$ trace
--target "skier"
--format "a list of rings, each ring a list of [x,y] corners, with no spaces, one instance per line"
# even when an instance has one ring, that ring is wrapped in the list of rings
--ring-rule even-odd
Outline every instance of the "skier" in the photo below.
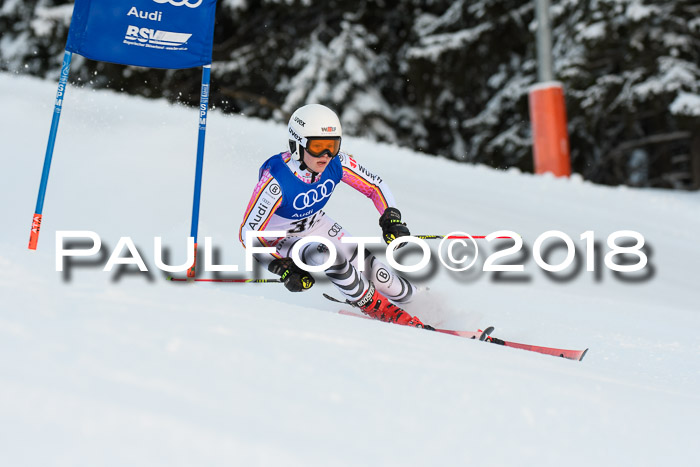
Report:
[[[293,292],[308,290],[316,282],[312,276],[293,262],[291,252],[295,243],[307,236],[324,236],[335,246],[337,256],[332,265],[324,270],[325,274],[351,304],[359,308],[368,316],[387,322],[432,329],[398,306],[411,300],[416,290],[415,286],[398,275],[366,251],[363,273],[359,271],[358,244],[340,242],[342,238],[350,236],[344,228],[322,210],[339,182],[344,182],[371,199],[380,214],[379,223],[384,241],[389,243],[398,237],[410,235],[387,185],[382,179],[358,163],[353,156],[340,151],[342,132],[340,121],[332,110],[320,104],[309,104],[298,109],[292,114],[288,125],[289,151],[272,156],[260,168],[258,181],[246,210],[239,232],[239,238],[245,248],[246,231],[286,231],[284,238],[259,238],[261,246],[276,248],[268,265],[269,271],[280,276],[287,289]],[[299,257],[306,265],[317,266],[325,264],[330,258],[329,248],[320,242],[311,242],[300,247]]]

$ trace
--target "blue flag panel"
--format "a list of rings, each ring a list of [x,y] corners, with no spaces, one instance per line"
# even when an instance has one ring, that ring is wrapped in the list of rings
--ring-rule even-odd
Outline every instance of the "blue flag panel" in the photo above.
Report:
[[[66,48],[69,52],[74,52],[90,59],[127,65],[172,69],[193,68],[211,63],[216,0],[76,0]]]

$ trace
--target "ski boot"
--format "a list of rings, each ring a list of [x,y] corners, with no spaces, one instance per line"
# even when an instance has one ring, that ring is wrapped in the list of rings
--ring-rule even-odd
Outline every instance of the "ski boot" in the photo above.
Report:
[[[435,329],[428,325],[424,325],[418,318],[412,316],[404,310],[395,305],[377,290],[371,281],[370,286],[363,296],[352,304],[362,310],[364,314],[384,322],[393,322],[402,325],[412,326],[432,330]]]

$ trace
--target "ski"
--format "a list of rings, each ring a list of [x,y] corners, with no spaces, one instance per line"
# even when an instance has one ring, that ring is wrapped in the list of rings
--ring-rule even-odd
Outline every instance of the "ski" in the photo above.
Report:
[[[588,349],[582,350],[573,350],[538,346],[507,341],[493,337],[487,336],[486,341],[500,345],[534,352],[543,354],[556,356],[573,360],[581,361],[587,353]]]
[[[484,342],[495,328],[491,326],[484,330],[472,331],[459,331],[443,329],[433,328],[434,331],[442,333],[456,336],[471,339],[477,339]],[[342,315],[374,320],[374,318],[358,313],[341,309],[337,312]]]
[[[509,347],[538,353],[560,357],[572,360],[581,361],[585,356],[588,351],[588,347],[584,350],[572,350],[524,344],[505,340],[489,336],[494,329],[492,325],[483,330],[473,331],[458,331],[442,329],[433,329],[437,332],[471,339],[475,339]],[[358,313],[340,309],[339,314],[358,317],[368,319],[374,319],[365,315]],[[332,301],[339,303],[348,303],[323,293],[324,297]]]

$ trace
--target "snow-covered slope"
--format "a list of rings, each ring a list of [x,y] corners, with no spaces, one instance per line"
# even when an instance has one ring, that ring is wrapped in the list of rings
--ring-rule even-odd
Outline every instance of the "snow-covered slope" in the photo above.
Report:
[[[0,447],[4,465],[170,465],[636,465],[687,464],[693,452],[700,407],[700,317],[698,313],[700,194],[594,186],[575,177],[565,180],[464,165],[365,140],[346,138],[343,147],[388,181],[413,234],[442,234],[458,230],[480,236],[504,228],[521,234],[528,250],[508,259],[525,264],[525,271],[496,277],[490,272],[449,273],[441,266],[413,277],[430,288],[410,309],[430,323],[462,329],[494,324],[498,337],[529,343],[591,350],[581,363],[336,314],[339,307],[320,296],[333,288],[322,282],[305,294],[291,294],[279,285],[183,284],[168,282],[154,264],[153,237],[162,236],[172,264],[184,263],[184,237],[189,233],[197,131],[195,110],[109,93],[68,88],[49,185],[38,251],[26,250],[53,104],[55,84],[0,74],[1,233],[0,248]],[[222,115],[214,110],[209,121],[199,237],[211,236],[221,263],[244,265],[243,250],[237,240],[238,226],[262,161],[285,147],[285,127],[268,122]],[[635,282],[620,279],[600,263],[596,272],[586,272],[583,232],[594,231],[602,259],[608,234],[621,230],[639,231],[650,248],[649,264]],[[581,268],[558,273],[569,279],[556,281],[541,272],[531,256],[536,237],[548,230],[562,230],[574,239]],[[347,186],[341,186],[325,210],[359,237],[378,235],[377,214],[370,202]],[[55,271],[55,231],[90,230],[102,236],[104,257],[89,263],[83,260],[63,274]],[[151,272],[101,272],[121,236],[132,237]],[[482,240],[479,267],[495,247]],[[554,264],[564,259],[561,248],[549,260]]]

